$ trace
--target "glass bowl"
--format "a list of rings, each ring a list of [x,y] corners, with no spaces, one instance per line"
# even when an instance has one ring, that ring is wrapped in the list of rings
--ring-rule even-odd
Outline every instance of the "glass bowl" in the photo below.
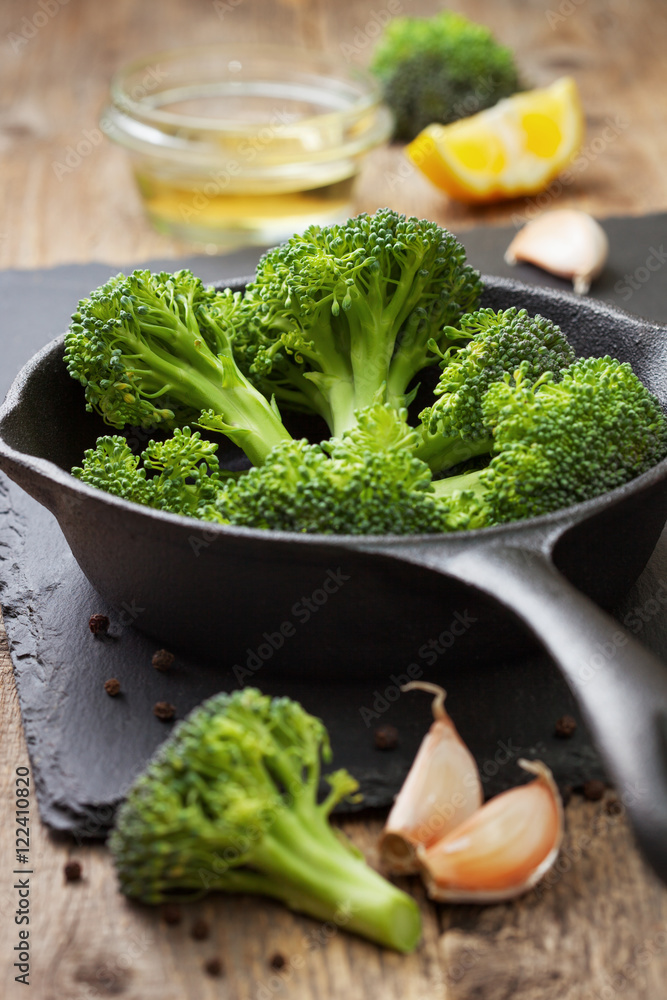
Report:
[[[148,56],[121,70],[112,81],[109,104],[100,121],[105,134],[128,150],[148,215],[158,230],[200,246],[208,252],[242,246],[274,244],[314,223],[328,224],[350,216],[353,184],[363,155],[389,137],[392,127],[391,114],[382,103],[377,81],[354,67],[345,67],[334,56],[305,50],[247,44],[192,47]]]

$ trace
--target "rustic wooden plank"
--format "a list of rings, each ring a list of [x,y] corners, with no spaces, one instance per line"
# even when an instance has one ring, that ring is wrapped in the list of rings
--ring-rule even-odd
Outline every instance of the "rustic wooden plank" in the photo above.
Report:
[[[246,0],[218,14],[213,3],[197,0],[185,5],[168,0],[155,18],[149,6],[123,1],[110,6],[71,1],[29,39],[17,42],[29,7],[23,0],[11,0],[3,5],[0,72],[4,99],[0,109],[0,153],[4,183],[0,192],[0,266],[32,267],[70,260],[106,259],[114,263],[181,254],[185,247],[152,231],[146,220],[123,151],[103,141],[69,171],[56,176],[69,148],[96,127],[112,71],[134,55],[178,44],[186,37],[193,42],[233,39],[281,40],[326,47],[346,58],[350,47],[356,46],[355,60],[365,64],[371,52],[373,4],[365,0],[332,8],[323,3],[289,0],[267,4]],[[451,4],[488,23],[502,40],[514,46],[527,83],[541,85],[568,71],[577,78],[589,119],[584,154],[573,181],[559,196],[559,205],[578,205],[600,215],[641,212],[667,208],[667,179],[662,168],[667,156],[662,70],[667,24],[667,9],[651,0],[637,2],[586,0],[551,28],[546,13],[557,13],[562,0],[540,0],[527,6],[522,0],[509,0],[501,5],[482,0],[472,4]],[[460,230],[478,223],[504,223],[526,217],[546,203],[543,199],[519,199],[502,205],[470,208],[448,200],[408,165],[399,146],[375,152],[366,163],[357,191],[357,207],[369,211],[387,202],[402,210],[426,215]],[[411,12],[428,13],[434,4],[423,0],[409,4]],[[617,133],[605,140],[608,119],[617,124]]]
[[[49,835],[32,814],[33,995],[43,1000],[72,1000],[119,995],[131,1000],[208,1000],[213,997],[365,1000],[378,995],[389,1000],[443,1000],[482,997],[486,1000],[578,1000],[628,995],[639,1000],[661,1000],[667,978],[667,893],[645,869],[633,845],[624,815],[609,815],[603,806],[575,798],[567,811],[568,836],[557,879],[516,904],[483,908],[430,906],[416,881],[408,884],[421,900],[425,922],[424,943],[413,957],[396,956],[339,932],[328,938],[319,924],[258,900],[215,897],[184,909],[180,926],[166,926],[158,912],[128,903],[119,895],[108,855],[102,846],[78,846]],[[123,152],[103,142],[59,181],[53,168],[97,121],[111,72],[133,55],[182,43],[229,39],[283,40],[336,50],[357,41],[383,3],[364,0],[328,5],[325,0],[247,0],[221,8],[206,0],[163,0],[159,7],[122,0],[109,4],[70,0],[22,45],[11,39],[40,8],[23,0],[6,0],[0,12],[0,267],[35,267],[75,260],[103,259],[118,264],[155,256],[176,256],[187,249],[153,232],[146,223]],[[662,66],[667,45],[667,15],[663,4],[649,0],[581,0],[551,28],[547,15],[560,10],[561,0],[471,0],[450,5],[492,26],[501,39],[515,48],[527,81],[540,85],[567,71],[578,79],[588,116],[587,159],[557,203],[581,206],[602,216],[667,208],[667,128]],[[505,223],[535,210],[535,202],[523,201],[473,210],[448,201],[411,169],[396,145],[370,156],[357,190],[358,208],[372,210],[383,203],[460,228],[482,222]],[[0,644],[0,941],[0,995],[10,1000],[24,995],[12,969],[14,825],[11,807],[16,767],[28,764],[8,651]],[[378,821],[355,819],[344,827],[373,862]],[[79,885],[65,885],[62,867],[70,856],[81,860],[85,876]],[[597,153],[594,141],[616,117],[627,124]],[[217,954],[224,964],[224,976],[214,980],[203,971],[203,962]],[[193,941],[189,930],[199,916],[211,923],[207,941]],[[424,15],[438,6],[430,0],[413,0],[403,8]],[[288,959],[281,973],[268,965],[276,952]],[[360,63],[367,60],[370,43],[357,53]]]

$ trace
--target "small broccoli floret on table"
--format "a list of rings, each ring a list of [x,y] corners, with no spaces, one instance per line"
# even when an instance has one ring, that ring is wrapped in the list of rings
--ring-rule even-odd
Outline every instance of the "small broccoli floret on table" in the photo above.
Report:
[[[371,216],[362,214],[341,225],[313,226],[262,256],[255,280],[247,287],[243,302],[247,324],[234,345],[241,365],[268,397],[274,394],[280,404],[320,414],[336,438],[355,425],[355,411],[386,400],[399,409],[405,404],[409,385],[421,369],[437,360],[429,345],[433,342],[443,351],[450,342],[442,328],[455,325],[462,314],[476,307],[482,289],[478,273],[466,264],[465,250],[452,234],[432,222],[403,216],[384,208]]]
[[[513,521],[548,513],[593,498],[630,481],[653,466],[667,455],[667,422],[658,401],[638,379],[629,365],[607,357],[580,359],[562,372],[559,383],[548,373],[536,382],[524,376],[527,368],[491,386],[483,399],[484,419],[493,429],[495,455],[487,467],[476,473],[442,479],[435,484],[435,493],[448,510],[450,519],[473,517],[491,524]]]
[[[126,425],[171,427],[196,422],[202,410],[211,410],[218,416],[218,428],[240,446],[255,464],[259,464],[276,443],[290,438],[275,407],[249,382],[235,363],[232,346],[237,328],[242,321],[241,295],[230,291],[220,292],[208,288],[187,269],[171,274],[137,270],[131,276],[117,275],[80,302],[65,339],[65,360],[70,374],[84,386],[88,409],[98,411],[107,423],[119,429]]]
[[[373,54],[371,68],[382,84],[385,99],[396,115],[395,138],[410,141],[426,126],[435,122],[446,124],[489,107],[520,89],[518,73],[511,51],[497,42],[486,27],[469,21],[461,15],[450,11],[442,11],[430,19],[406,17],[397,18],[389,23]]]
[[[484,416],[482,404],[486,392],[493,383],[511,375],[521,366],[524,385],[536,381],[549,370],[558,380],[560,371],[575,361],[574,351],[557,325],[542,316],[529,316],[526,311],[512,308],[502,311],[482,309],[462,317],[459,330],[446,331],[451,339],[460,338],[444,354],[441,361],[442,373],[434,392],[438,398],[434,404],[421,413],[421,440],[416,453],[435,472],[446,470],[470,458],[491,452],[493,445],[492,430]]]
[[[276,898],[290,907],[400,951],[412,951],[420,937],[420,918],[417,903],[369,868],[354,847],[328,824],[328,816],[335,804],[356,792],[358,784],[345,770],[326,776],[331,789],[325,800],[318,802],[320,759],[332,759],[325,726],[290,698],[269,698],[253,688],[214,697],[193,711],[175,730],[130,789],[109,842],[123,893],[151,904],[175,898],[198,898],[210,890],[259,894]]]
[[[302,440],[278,445],[262,467],[251,470],[223,487],[215,505],[223,520],[231,524],[304,533],[351,534],[424,533],[448,530],[447,514],[433,496],[430,469],[413,455],[417,436],[405,421],[405,413],[377,404],[358,414],[359,425],[343,437],[314,445]]]

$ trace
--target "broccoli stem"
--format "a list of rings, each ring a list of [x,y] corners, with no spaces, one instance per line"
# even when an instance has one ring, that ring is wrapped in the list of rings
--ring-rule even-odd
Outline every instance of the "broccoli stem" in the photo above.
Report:
[[[222,388],[218,390],[218,402],[210,407],[223,418],[228,427],[223,428],[224,433],[241,448],[255,466],[262,465],[270,451],[278,444],[292,439],[279,416],[267,399],[241,373],[234,362],[220,356],[220,363],[223,373]]]
[[[409,354],[405,370],[401,370],[395,354],[398,333],[420,300],[423,292],[424,278],[418,276],[423,255],[417,254],[409,261],[405,255],[401,258],[402,275],[389,295],[383,281],[377,277],[371,282],[365,298],[354,299],[354,307],[347,314],[350,331],[350,354],[354,383],[354,404],[348,423],[344,425],[333,406],[335,427],[331,430],[335,437],[357,425],[353,411],[363,409],[379,401],[380,396],[398,410],[405,405],[405,393],[408,383],[425,362],[415,367],[414,352],[402,340],[399,355]],[[423,358],[423,349],[417,353]]]
[[[242,374],[232,359],[224,354],[214,356],[202,341],[193,340],[189,333],[184,333],[180,324],[176,324],[172,337],[178,349],[173,355],[174,345],[168,350],[158,342],[148,342],[125,332],[125,344],[131,346],[135,360],[142,363],[135,368],[144,375],[140,366],[145,366],[145,378],[158,385],[181,403],[199,410],[212,410],[221,417],[225,425],[218,428],[239,445],[254,465],[261,465],[273,447],[282,441],[291,440],[291,436],[267,399]]]
[[[354,307],[346,314],[349,327],[349,348],[353,385],[353,403],[347,424],[338,414],[336,405],[332,405],[334,420],[333,436],[341,436],[342,432],[357,426],[353,411],[364,409],[378,401],[378,394],[383,393],[387,380],[389,365],[395,342],[395,332],[392,321],[383,310],[381,297],[378,291],[375,296],[355,300]]]
[[[481,500],[484,496],[486,488],[482,483],[480,478],[482,470],[447,477],[433,482],[433,489],[435,494],[438,499],[442,499],[452,494],[457,491],[470,491]]]
[[[277,401],[287,404],[288,408],[297,412],[316,413],[320,415],[330,429],[333,425],[333,420],[330,403],[326,397],[310,379],[303,373],[290,370],[285,374],[282,382],[277,380],[270,383],[268,387],[268,392],[273,392]]]
[[[292,809],[281,810],[252,854],[253,871],[243,872],[236,868],[220,875],[220,889],[266,894],[281,901],[290,908],[360,934],[382,945],[404,952],[414,950],[421,933],[419,909],[413,899],[380,876],[341,842],[320,810],[304,802]]]
[[[346,431],[356,427],[357,421],[355,413],[357,409],[363,408],[366,404],[359,402],[359,387],[355,381],[344,379],[337,379],[330,387],[326,395],[330,409],[331,417],[330,429],[333,437],[341,438]]]
[[[389,370],[386,391],[386,401],[391,404],[394,408],[399,409],[405,405],[406,390],[416,374],[429,363],[425,360],[420,366],[411,360],[396,357]]]
[[[344,432],[352,429],[358,424],[354,413],[386,398],[396,410],[405,405],[405,391],[408,383],[419,368],[414,368],[414,356],[412,351],[405,383],[394,377],[389,389],[398,332],[422,296],[424,279],[417,277],[422,256],[416,255],[412,261],[402,260],[402,276],[388,296],[385,280],[374,276],[364,296],[354,295],[351,308],[344,312],[347,333],[343,340],[349,353],[352,375],[335,382],[331,380],[325,391],[332,410],[331,430],[334,437],[341,437]],[[331,371],[329,363],[321,365],[323,371]],[[423,348],[419,353],[421,358],[424,354]]]
[[[408,387],[415,377],[425,368],[433,365],[438,361],[438,357],[429,350],[427,345],[417,344],[411,347],[403,339],[390,364],[387,380],[387,401],[397,409],[405,405],[405,396]]]
[[[459,436],[449,438],[423,430],[420,443],[415,450],[415,456],[428,465],[433,473],[441,472],[471,458],[491,452],[493,441],[492,437],[482,438],[475,440],[467,440]]]

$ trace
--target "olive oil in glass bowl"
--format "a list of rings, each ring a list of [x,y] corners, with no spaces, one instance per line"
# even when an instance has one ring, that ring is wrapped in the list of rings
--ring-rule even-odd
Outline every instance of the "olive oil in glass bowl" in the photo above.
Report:
[[[327,224],[346,219],[352,212],[352,189],[363,155],[389,137],[393,123],[374,80],[355,68],[342,66],[334,56],[278,46],[214,45],[160,53],[129,65],[112,80],[110,102],[100,121],[107,136],[127,148],[149,218],[158,230],[212,252],[244,246],[275,244],[314,223]]]

